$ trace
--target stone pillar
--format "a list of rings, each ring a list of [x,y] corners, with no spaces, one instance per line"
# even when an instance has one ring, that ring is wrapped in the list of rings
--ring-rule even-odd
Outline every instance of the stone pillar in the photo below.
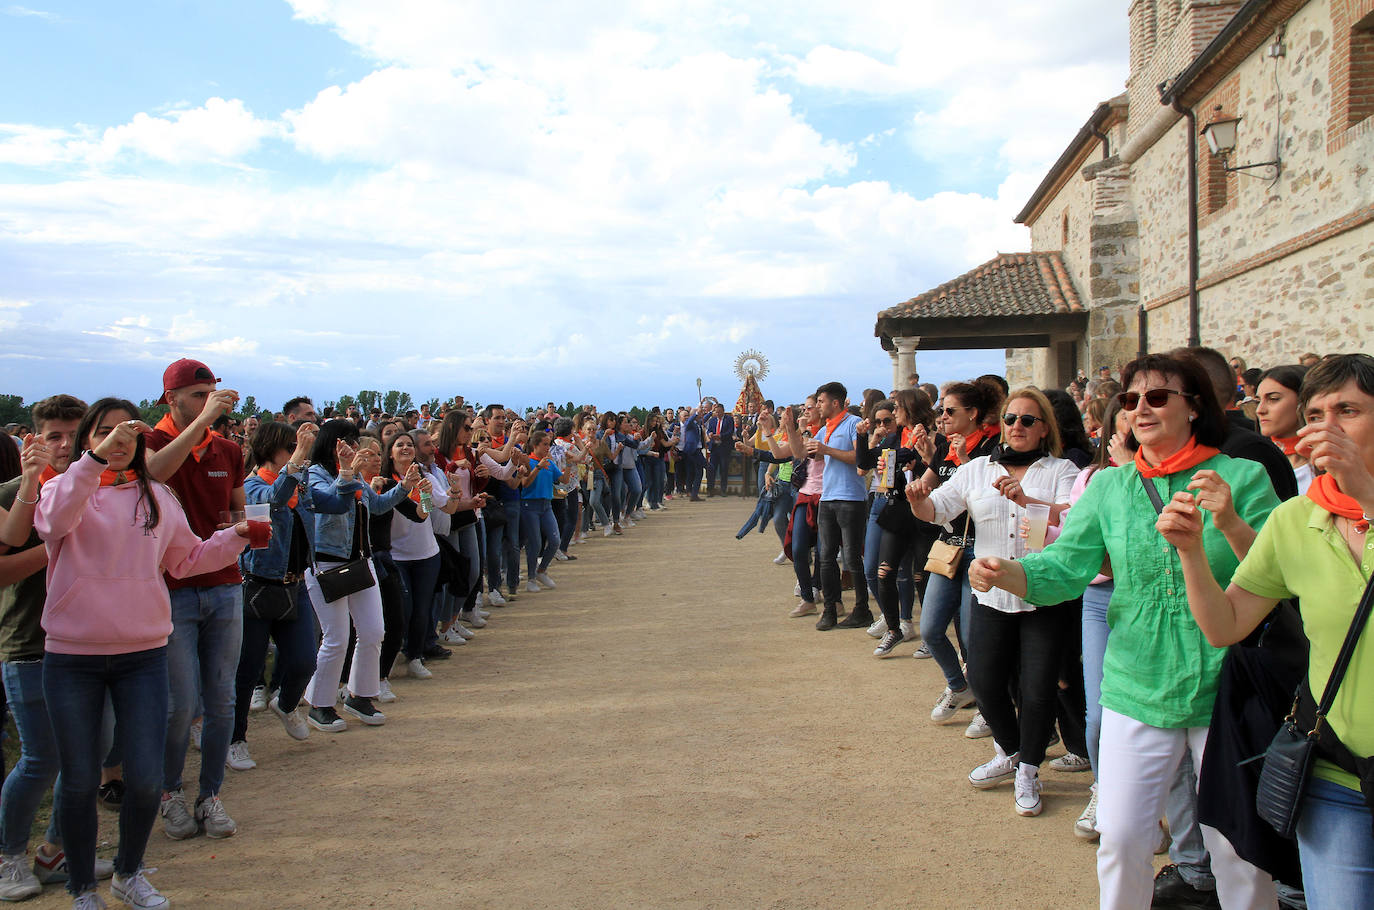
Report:
[[[919,336],[892,337],[895,348],[893,389],[907,388],[907,377],[916,370],[915,354],[920,340]]]
[[[898,373],[900,369],[898,361],[899,357],[898,353],[895,349],[887,352],[891,359],[893,379],[894,384],[893,388],[897,387],[895,384],[897,380]]]

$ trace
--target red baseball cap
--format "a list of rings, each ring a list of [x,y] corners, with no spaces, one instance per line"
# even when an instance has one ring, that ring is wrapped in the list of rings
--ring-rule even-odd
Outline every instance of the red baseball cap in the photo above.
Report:
[[[204,363],[187,358],[183,358],[169,365],[164,372],[163,381],[164,392],[158,401],[165,402],[167,392],[202,383],[217,383],[221,381]]]

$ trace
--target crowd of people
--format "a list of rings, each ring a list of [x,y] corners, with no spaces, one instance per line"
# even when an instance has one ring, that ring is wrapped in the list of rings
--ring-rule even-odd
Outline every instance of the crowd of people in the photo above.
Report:
[[[229,837],[238,829],[222,798],[227,771],[252,771],[248,716],[270,711],[290,738],[384,724],[398,697],[392,679],[425,680],[512,602],[558,588],[552,574],[590,534],[618,537],[673,499],[722,495],[743,452],[758,503],[737,537],[772,527],[796,575],[794,618],[816,616],[816,630],[863,629],[877,641],[872,656],[932,659],[944,678],[929,719],[991,741],[992,755],[966,778],[983,791],[1010,784],[1015,815],[1042,813],[1041,769],[1089,773],[1094,782],[1073,834],[1098,843],[1097,866],[1103,908],[1186,907],[1369,907],[1374,899],[1374,775],[1374,649],[1360,638],[1330,712],[1294,844],[1266,828],[1251,809],[1261,753],[1294,698],[1323,691],[1374,563],[1374,357],[1342,354],[1252,374],[1213,349],[1192,348],[1144,357],[1064,389],[1010,388],[1000,376],[866,393],[858,406],[840,382],[824,383],[801,404],[734,415],[716,402],[630,414],[470,406],[461,398],[399,414],[317,411],[309,397],[291,398],[279,412],[234,417],[239,400],[204,363],[180,359],[163,374],[165,414],[150,428],[130,401],[54,395],[33,407],[31,431],[0,449],[0,667],[22,750],[0,793],[0,900],[21,900],[63,880],[80,910],[104,907],[97,881],[130,907],[170,905],[149,879],[143,856],[158,820],[168,838]],[[119,849],[111,861],[95,855],[99,806],[119,811]],[[43,795],[53,789],[53,816],[30,860],[30,830]],[[188,749],[201,750],[198,781],[183,780]],[[1164,849],[1174,861],[1152,878],[1152,855]]]
[[[536,409],[522,415],[497,403],[474,409],[461,398],[396,415],[316,408],[307,396],[286,401],[280,412],[235,416],[239,400],[204,363],[183,358],[165,369],[161,416],[151,428],[131,401],[108,397],[90,404],[60,393],[33,406],[31,427],[0,446],[0,642],[6,707],[19,733],[21,753],[0,794],[0,901],[25,900],[62,881],[80,910],[105,907],[96,882],[109,877],[113,896],[136,909],[170,906],[148,877],[144,854],[158,820],[169,839],[232,837],[238,829],[222,798],[227,772],[255,769],[247,737],[251,712],[271,712],[291,739],[384,723],[398,697],[391,679],[429,680],[454,649],[472,642],[496,609],[558,587],[552,574],[590,534],[619,537],[680,492],[693,499],[708,464],[708,402],[699,409],[653,409],[642,423],[632,414]],[[112,860],[96,856],[99,806],[119,814],[119,846]],[[30,832],[43,797],[51,790],[54,808],[42,841],[29,858]],[[189,749],[201,751],[198,780],[183,779]]]
[[[1261,757],[1300,690],[1309,704],[1325,688],[1374,565],[1368,515],[1374,514],[1374,358],[1364,355],[1308,356],[1255,374],[1209,347],[1146,356],[1063,389],[1010,388],[1000,376],[890,390],[866,390],[858,405],[839,382],[823,384],[799,406],[760,409],[741,443],[769,473],[745,533],[771,518],[796,574],[794,618],[818,615],[816,630],[865,629],[877,640],[876,659],[906,653],[935,662],[945,680],[929,717],[938,726],[969,718],[964,736],[991,739],[992,756],[967,774],[969,785],[988,791],[1009,783],[1017,816],[1042,813],[1041,769],[1091,773],[1094,783],[1073,833],[1096,842],[1101,907],[1374,907],[1374,773],[1374,644],[1361,637],[1330,710],[1294,845],[1260,820],[1254,809]],[[1167,849],[1173,861],[1153,875],[1152,856]],[[1046,763],[1046,748],[1060,741],[1067,752]]]

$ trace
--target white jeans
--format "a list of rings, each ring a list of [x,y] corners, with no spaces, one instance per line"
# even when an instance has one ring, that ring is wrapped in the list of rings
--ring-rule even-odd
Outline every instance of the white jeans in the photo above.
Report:
[[[314,707],[331,707],[337,702],[341,671],[350,634],[350,616],[358,634],[347,687],[353,695],[372,698],[380,694],[380,654],[384,631],[383,610],[379,587],[375,584],[375,570],[370,559],[366,561],[374,581],[371,587],[326,604],[312,569],[307,569],[305,582],[321,628],[322,638],[317,657],[316,671],[305,692],[306,699]]]
[[[1101,910],[1147,910],[1153,897],[1152,856],[1160,837],[1159,824],[1169,790],[1186,746],[1190,748],[1200,769],[1206,743],[1208,728],[1165,729],[1153,727],[1104,707],[1099,748],[1097,827],[1101,835],[1097,858]],[[1224,910],[1266,910],[1277,907],[1277,896],[1271,876],[1237,856],[1229,841],[1218,830],[1204,825],[1200,828],[1210,856],[1219,900]]]

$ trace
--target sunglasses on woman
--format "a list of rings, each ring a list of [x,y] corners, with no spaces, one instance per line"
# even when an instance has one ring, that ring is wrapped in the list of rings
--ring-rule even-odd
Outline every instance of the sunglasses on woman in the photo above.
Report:
[[[1008,413],[1003,416],[1003,423],[1009,427],[1015,425],[1019,419],[1021,427],[1030,428],[1037,422],[1043,422],[1043,418],[1036,416],[1027,414],[1017,415]]]
[[[1186,399],[1192,399],[1194,395],[1165,388],[1157,388],[1141,393],[1132,391],[1119,393],[1116,398],[1123,410],[1130,411],[1136,410],[1142,397],[1151,408],[1162,408],[1167,404],[1170,395],[1177,395]]]
[[[970,408],[964,407],[947,407],[949,406],[938,409],[946,416],[952,416],[958,412]]]

